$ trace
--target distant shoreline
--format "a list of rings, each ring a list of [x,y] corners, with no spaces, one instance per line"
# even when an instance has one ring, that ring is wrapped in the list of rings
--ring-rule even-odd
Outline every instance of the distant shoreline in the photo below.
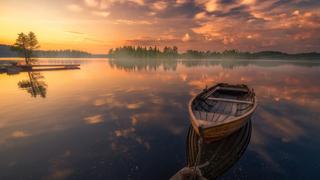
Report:
[[[315,52],[291,54],[277,51],[272,51],[250,52],[242,52],[234,49],[230,50],[226,50],[221,52],[211,51],[206,51],[188,50],[183,53],[179,53],[177,46],[169,47],[165,46],[162,51],[157,46],[153,47],[129,46],[118,47],[119,48],[111,49],[109,52],[112,58],[117,59],[133,58],[134,59],[222,59],[220,60],[229,59],[241,59],[252,60],[267,59],[274,60],[272,59],[295,60],[306,60],[304,59],[313,60],[320,60],[320,53]]]
[[[91,59],[98,58],[129,59],[202,59],[229,60],[259,60],[263,59],[274,60],[320,60],[320,53],[316,52],[299,53],[293,54],[285,53],[278,51],[245,52],[234,50],[226,50],[222,52],[199,51],[195,50],[189,50],[183,53],[180,53],[175,49],[168,47],[164,47],[168,50],[161,51],[156,47],[152,48],[129,46],[125,46],[123,47],[117,48],[109,54],[92,54],[84,51],[74,50],[39,50],[35,51],[35,58],[74,58]],[[19,57],[18,53],[10,50],[10,45],[0,45],[0,59],[9,58],[15,58]]]
[[[34,58],[106,58],[111,57],[107,54],[92,54],[84,51],[65,49],[67,50],[38,50],[34,51]],[[18,53],[11,50],[10,47],[12,46],[8,45],[1,45],[0,43],[0,58],[14,58],[19,57],[19,54]]]
[[[204,56],[195,56],[184,54],[178,54],[177,56],[159,57],[140,57],[124,55],[122,55],[112,56],[108,58],[120,60],[122,59],[126,60],[127,59],[137,59],[135,60],[144,59],[177,59],[196,60],[219,60],[223,61],[236,60],[246,60],[244,61],[253,60],[266,60],[275,61],[279,60],[298,61],[302,61],[313,60],[320,61],[320,53],[312,53],[290,54],[281,54],[281,52],[278,53],[280,54],[272,54],[274,53],[268,54],[269,53],[263,54],[266,52],[257,52],[259,53],[246,54],[244,55],[240,54],[230,55],[226,55],[220,54],[222,55]]]

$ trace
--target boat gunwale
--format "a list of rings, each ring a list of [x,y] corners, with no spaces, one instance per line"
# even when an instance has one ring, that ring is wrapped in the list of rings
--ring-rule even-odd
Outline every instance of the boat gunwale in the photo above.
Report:
[[[254,94],[253,103],[253,107],[247,112],[237,117],[230,121],[226,122],[215,122],[215,124],[211,123],[211,125],[203,125],[199,124],[199,121],[203,121],[205,120],[197,119],[195,116],[192,109],[192,103],[197,97],[222,85],[224,84],[218,84],[214,86],[213,86],[207,90],[199,93],[193,97],[191,99],[188,104],[188,108],[191,124],[196,126],[198,128],[194,128],[197,133],[199,134],[199,127],[201,126],[205,129],[209,129],[212,127],[218,127],[223,126],[232,122],[235,122],[241,120],[246,117],[253,113],[254,111],[257,107],[258,101],[255,95]],[[246,86],[249,90],[248,86]],[[225,84],[228,85],[230,84]]]

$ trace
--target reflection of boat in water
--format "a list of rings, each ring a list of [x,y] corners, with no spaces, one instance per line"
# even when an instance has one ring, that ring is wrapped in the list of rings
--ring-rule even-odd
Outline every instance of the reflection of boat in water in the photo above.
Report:
[[[190,126],[187,137],[186,146],[187,162],[187,166],[181,170],[170,179],[175,180],[182,179],[180,180],[193,179],[196,177],[198,177],[194,179],[214,179],[222,175],[236,163],[241,157],[245,151],[250,141],[251,136],[252,126],[250,119],[244,126],[235,132],[228,136],[220,140],[207,143],[202,143],[200,153],[199,155],[199,137],[196,133],[192,126]]]
[[[189,111],[191,122],[197,134],[202,136],[204,139],[217,140],[222,138],[234,132],[243,126],[249,119],[257,106],[257,102],[254,91],[250,89],[245,85],[236,85],[222,84],[218,84],[214,86],[205,90],[195,97],[189,102]]]

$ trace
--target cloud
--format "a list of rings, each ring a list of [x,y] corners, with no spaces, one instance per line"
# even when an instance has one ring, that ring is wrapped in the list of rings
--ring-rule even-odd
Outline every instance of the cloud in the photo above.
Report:
[[[141,6],[144,5],[144,0],[128,0],[131,2],[137,3],[136,4]]]
[[[154,2],[151,6],[151,10],[152,9],[156,11],[161,11],[167,8],[168,6],[168,2],[166,1],[156,1],[158,2]]]
[[[153,22],[146,20],[135,20],[121,19],[117,19],[115,22],[115,24],[119,24],[134,25],[150,25],[154,23],[155,22]]]
[[[145,4],[144,0],[101,0],[100,3],[100,9],[105,9],[109,8],[116,3],[122,4],[131,3],[135,4],[136,5],[141,6],[145,5]]]
[[[75,31],[65,31],[65,32],[78,35],[86,35],[86,34],[81,32]]]
[[[208,1],[204,4],[207,11],[209,12],[213,12],[217,10],[218,8],[218,4],[216,0],[210,0]]]
[[[182,41],[185,42],[189,41],[190,40],[190,36],[187,32],[182,38]]]
[[[104,18],[109,16],[110,14],[110,12],[102,11],[92,11],[92,14],[96,16],[99,16]]]
[[[181,39],[175,38],[162,39],[160,38],[156,39],[150,38],[140,38],[138,39],[134,39],[126,40],[126,44],[132,45],[147,46],[159,46],[171,44],[181,43]]]
[[[300,15],[300,11],[299,10],[295,10],[292,14],[296,16],[299,16]]]
[[[182,5],[187,3],[188,2],[190,1],[188,0],[176,0],[176,4],[178,5]]]
[[[198,0],[196,5],[203,9],[201,11],[196,13],[194,17],[196,25],[190,29],[197,35],[199,35],[208,43],[220,42],[220,45],[226,49],[235,48],[244,51],[252,51],[275,50],[289,52],[296,52],[307,51],[301,49],[307,49],[313,46],[313,49],[320,46],[313,39],[319,39],[319,33],[315,32],[320,30],[320,24],[316,23],[316,19],[319,20],[319,13],[315,13],[315,10],[302,10],[293,6],[293,2],[278,4],[279,2],[274,0],[270,1],[265,1],[257,3],[256,1],[216,1],[218,9],[210,10],[206,7],[207,3],[214,3],[211,1],[204,1]],[[300,42],[301,40],[310,45],[308,48]]]
[[[219,5],[217,0],[195,0],[195,3],[196,5],[204,7],[206,11],[211,12],[213,12],[217,10]]]
[[[251,5],[257,2],[255,1],[257,0],[241,0],[240,3],[247,5]]]
[[[85,4],[90,7],[97,7],[99,5],[99,1],[95,0],[84,0]]]
[[[103,43],[106,41],[99,40],[94,38],[90,38],[86,37],[85,39],[84,37],[84,40],[93,42],[98,43]]]
[[[197,20],[201,20],[206,18],[206,12],[200,12],[198,13],[193,17]]]
[[[83,10],[84,9],[80,6],[76,4],[69,4],[68,6],[67,4],[67,9],[73,12],[82,12]]]

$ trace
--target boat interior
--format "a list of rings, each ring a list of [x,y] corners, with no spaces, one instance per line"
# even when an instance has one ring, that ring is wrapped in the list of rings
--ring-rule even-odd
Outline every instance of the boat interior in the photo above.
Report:
[[[195,116],[199,120],[214,122],[227,122],[231,120],[235,117],[241,116],[250,110],[254,105],[254,92],[245,86],[217,86],[205,91],[201,94],[193,101],[192,106],[192,110]]]

